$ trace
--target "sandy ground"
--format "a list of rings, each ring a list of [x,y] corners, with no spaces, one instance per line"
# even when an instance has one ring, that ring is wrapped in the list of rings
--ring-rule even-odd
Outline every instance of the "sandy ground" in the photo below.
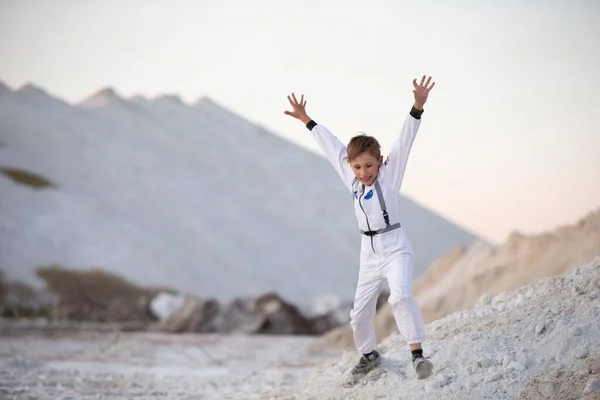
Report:
[[[175,335],[156,332],[127,332],[88,330],[73,331],[41,329],[23,329],[13,322],[3,320],[0,326],[0,398],[7,399],[211,399],[290,399],[321,363],[329,358],[339,359],[340,350],[311,350],[317,338],[292,336],[261,336]]]

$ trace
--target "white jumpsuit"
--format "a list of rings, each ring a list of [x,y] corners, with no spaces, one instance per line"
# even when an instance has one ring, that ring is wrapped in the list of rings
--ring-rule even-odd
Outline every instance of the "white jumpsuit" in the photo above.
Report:
[[[409,345],[424,342],[425,333],[421,312],[411,293],[411,285],[414,260],[412,246],[403,228],[399,228],[369,236],[362,234],[359,272],[353,308],[350,314],[355,344],[359,352],[363,354],[369,353],[376,349],[376,339],[373,319],[376,312],[376,304],[383,280],[387,280],[390,290],[389,299],[398,328]],[[401,224],[400,211],[400,190],[410,151],[420,124],[421,112],[413,108],[406,118],[403,126],[391,149],[387,160],[380,168],[376,179],[379,183],[389,220],[386,224],[374,182],[370,187],[357,182],[348,160],[346,146],[335,137],[327,128],[312,121],[307,126],[311,131],[313,136],[349,190],[353,193],[355,213],[360,231],[376,231],[397,223]]]

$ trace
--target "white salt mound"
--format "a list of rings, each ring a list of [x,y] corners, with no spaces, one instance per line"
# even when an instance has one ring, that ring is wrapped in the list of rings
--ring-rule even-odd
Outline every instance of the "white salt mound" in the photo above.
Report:
[[[186,300],[185,296],[181,295],[175,295],[164,292],[160,292],[150,303],[150,307],[153,313],[158,317],[160,321],[166,320],[183,306]]]
[[[424,344],[425,353],[434,364],[434,374],[426,380],[417,380],[411,364],[408,346],[399,334],[392,335],[381,343],[378,349],[383,357],[381,367],[366,376],[351,388],[344,388],[343,383],[347,372],[358,360],[357,352],[346,352],[339,361],[323,364],[303,386],[295,400],[322,399],[533,399],[600,399],[600,257],[588,264],[575,269],[563,276],[545,278],[532,285],[525,286],[513,292],[482,296],[475,309],[457,312],[427,324],[427,338]]]

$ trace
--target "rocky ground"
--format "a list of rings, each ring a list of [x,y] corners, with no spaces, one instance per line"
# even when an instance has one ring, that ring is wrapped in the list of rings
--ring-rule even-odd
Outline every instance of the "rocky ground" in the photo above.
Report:
[[[300,400],[317,399],[462,399],[600,399],[600,258],[588,264],[575,269],[564,276],[545,278],[536,284],[523,287],[513,292],[504,292],[494,296],[488,294],[481,297],[476,308],[455,313],[427,325],[426,353],[435,365],[434,375],[426,380],[418,381],[410,364],[407,346],[400,336],[395,335],[383,341],[379,349],[383,356],[382,367],[368,375],[351,388],[344,388],[346,371],[356,362],[356,355],[347,352],[338,362],[322,365],[307,382],[296,398]]]
[[[0,396],[9,399],[265,399],[307,400],[312,399],[462,399],[561,399],[600,399],[600,258],[563,276],[545,278],[536,284],[523,287],[515,291],[481,296],[475,309],[457,312],[427,325],[426,354],[435,364],[434,375],[426,380],[416,380],[406,343],[398,334],[383,341],[379,349],[383,357],[382,366],[348,388],[345,384],[348,371],[357,360],[357,353],[321,348],[317,338],[300,336],[173,334],[154,332],[127,332],[108,329],[106,325],[80,325],[77,331],[44,325],[34,327],[4,320],[0,328]]]

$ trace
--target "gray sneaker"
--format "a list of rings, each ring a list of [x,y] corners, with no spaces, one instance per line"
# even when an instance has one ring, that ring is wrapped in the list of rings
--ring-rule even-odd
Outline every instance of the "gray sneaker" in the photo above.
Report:
[[[418,379],[426,379],[432,375],[433,365],[429,360],[422,357],[417,357],[413,362],[413,366],[414,366]]]
[[[365,374],[380,364],[381,356],[377,351],[373,351],[373,353],[368,356],[362,356],[358,362],[357,365],[352,368],[352,374],[354,375]]]

